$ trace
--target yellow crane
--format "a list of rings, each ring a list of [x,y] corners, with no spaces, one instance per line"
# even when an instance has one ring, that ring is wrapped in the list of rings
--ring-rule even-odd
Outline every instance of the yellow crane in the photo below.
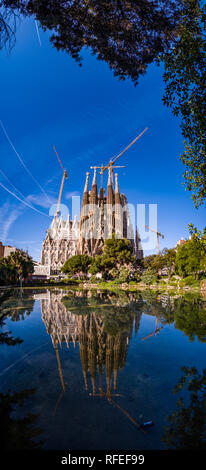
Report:
[[[56,154],[58,160],[63,171],[63,175],[60,188],[58,200],[56,214],[54,215],[58,216],[60,207],[61,200],[63,188],[65,177],[68,181],[68,177],[66,169],[64,169],[64,168],[57,152],[55,146],[53,146],[53,148]]]
[[[104,166],[103,164],[100,166],[91,166],[90,168],[95,170],[97,169],[101,169],[100,173],[101,175],[101,187],[103,187],[103,176]],[[125,166],[113,166],[113,168],[125,168]]]
[[[102,175],[105,170],[108,169],[111,171],[109,172],[113,172],[113,166],[116,160],[126,152],[136,141],[140,139],[140,138],[148,129],[149,128],[145,128],[128,146],[118,154],[115,158],[111,159],[108,165],[104,167],[102,165],[100,173]]]
[[[145,228],[149,230],[154,233],[156,233],[157,239],[157,250],[159,255],[160,253],[160,247],[159,238],[160,236],[163,240],[164,239],[164,235],[157,231],[152,229],[149,227],[145,225]]]
[[[66,388],[63,376],[61,363],[60,360],[59,352],[58,347],[58,342],[56,339],[54,347],[55,349],[57,359],[58,367],[59,374],[62,387],[62,390],[60,394],[56,404],[53,412],[53,416],[55,415],[60,402],[62,398],[64,393],[66,392]]]
[[[143,341],[154,335],[156,336],[163,328],[163,326],[159,327],[158,328],[159,324],[159,320],[156,316],[155,329],[155,331],[146,336],[147,337],[142,338],[142,342]]]
[[[98,394],[90,393],[89,396],[96,397],[103,397],[108,400],[109,403],[114,405],[115,406],[125,415],[126,415],[129,420],[141,431],[145,434],[147,434],[143,427],[122,407],[115,401],[112,398],[112,396],[122,396],[119,394],[111,394],[111,392],[106,392],[100,387],[99,389],[100,393]]]

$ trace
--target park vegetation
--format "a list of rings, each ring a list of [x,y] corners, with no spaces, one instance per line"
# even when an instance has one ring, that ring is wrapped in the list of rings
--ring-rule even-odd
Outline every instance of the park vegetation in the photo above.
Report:
[[[199,286],[201,281],[206,279],[206,228],[202,232],[191,224],[189,225],[190,237],[184,244],[174,248],[166,248],[159,254],[154,254],[139,260],[132,254],[132,248],[130,242],[125,239],[115,239],[114,235],[109,239],[105,241],[103,254],[93,258],[85,254],[74,256],[67,261],[62,268],[62,272],[70,277],[75,277],[78,279],[88,279],[92,282],[109,281],[115,284],[130,283],[130,284],[159,285],[169,284],[177,287],[190,286]]]
[[[0,258],[0,285],[12,285],[19,284],[20,281],[26,281],[33,272],[34,270],[34,264],[32,258],[25,251],[18,249],[6,257]]]

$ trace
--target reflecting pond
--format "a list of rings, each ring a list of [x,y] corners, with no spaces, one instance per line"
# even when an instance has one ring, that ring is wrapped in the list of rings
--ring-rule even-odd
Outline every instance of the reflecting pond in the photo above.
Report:
[[[122,291],[114,292],[47,288],[41,289],[5,290],[0,292],[0,405],[1,449],[87,449],[91,450],[102,449],[113,450],[187,448],[204,448],[206,439],[206,371],[205,367],[206,333],[206,301],[196,296],[170,296],[147,291],[134,293]]]

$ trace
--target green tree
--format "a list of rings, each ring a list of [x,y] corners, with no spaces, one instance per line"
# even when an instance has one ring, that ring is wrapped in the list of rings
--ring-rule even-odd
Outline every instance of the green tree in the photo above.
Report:
[[[16,251],[11,253],[8,257],[7,260],[9,264],[15,268],[16,274],[17,279],[23,278],[25,280],[28,278],[29,274],[32,274],[34,270],[34,264],[32,259],[28,254],[28,253],[18,249]]]
[[[205,450],[206,442],[206,369],[203,370],[202,374],[198,373],[197,369],[193,367],[190,368],[186,367],[182,367],[183,375],[174,390],[174,393],[180,393],[186,388],[189,395],[189,404],[184,403],[183,397],[180,397],[177,403],[177,408],[169,418],[169,424],[166,428],[162,439],[169,449],[184,450]]]
[[[91,266],[90,264],[89,272],[94,275],[101,271],[105,279],[113,277],[118,278],[119,270],[124,267],[130,270],[135,262],[135,256],[132,255],[133,249],[131,244],[129,240],[125,239],[116,239],[114,233],[111,238],[105,240],[103,254],[99,255],[92,259]]]
[[[125,266],[122,266],[119,271],[119,273],[118,280],[122,282],[128,282],[130,278],[130,272],[131,272],[129,268]]]
[[[169,48],[173,43],[176,32],[181,5],[180,0],[165,0],[163,4],[161,0],[154,1],[146,0],[137,1],[119,0],[72,0],[68,2],[57,0],[5,0],[1,3],[4,8],[2,12],[2,40],[2,44],[9,39],[9,24],[13,24],[11,34],[14,30],[14,17],[9,21],[9,16],[16,15],[18,12],[26,16],[33,15],[40,23],[43,29],[51,31],[51,43],[59,50],[67,51],[80,65],[83,61],[80,54],[83,49],[87,48],[100,60],[106,61],[112,71],[122,80],[129,76],[136,84],[139,76],[145,72],[148,65],[158,58],[161,53]]]
[[[190,341],[194,341],[197,336],[199,342],[206,342],[206,318],[204,304],[200,299],[194,299],[189,301],[183,298],[179,298],[181,299],[176,299],[175,304],[174,316],[175,328],[176,328],[182,331],[186,334]]]
[[[180,159],[185,166],[184,179],[184,184],[185,188],[192,192],[192,198],[196,207],[202,204],[206,198],[206,148],[205,144],[206,128],[206,122],[205,118],[206,112],[205,87],[206,63],[206,43],[205,39],[206,23],[206,7],[202,1],[198,0],[182,0],[182,13],[180,17],[178,29],[178,35],[173,48],[168,51],[163,57],[165,65],[165,71],[163,77],[166,85],[163,99],[163,103],[172,109],[173,115],[181,117],[181,126],[182,134],[185,140],[185,150]]]
[[[0,393],[0,429],[1,433],[0,448],[2,450],[28,450],[41,449],[43,441],[39,442],[35,441],[43,431],[38,427],[36,425],[36,421],[39,415],[35,414],[27,413],[25,417],[21,419],[16,419],[13,415],[14,407],[22,406],[26,400],[30,398],[31,394],[35,393],[34,389],[11,393],[9,390],[6,394]]]
[[[149,269],[155,273],[155,274],[159,274],[160,271],[166,266],[166,262],[164,256],[161,254],[157,254],[159,255],[154,255],[154,256],[151,261],[151,263]]]
[[[176,255],[176,251],[175,249],[171,249],[165,248],[162,253],[163,263],[163,267],[166,267],[167,269],[169,279],[174,271],[175,267]]]
[[[189,240],[184,244],[178,247],[177,252],[175,263],[175,267],[176,271],[180,276],[185,277],[191,274],[196,278],[198,278],[199,272],[206,272],[206,236],[199,231],[199,232],[191,223],[189,227],[191,233],[193,233],[190,240]]]
[[[98,273],[102,273],[105,269],[105,265],[101,255],[98,255],[94,257],[96,258],[92,258],[92,260],[91,264],[89,268],[89,274],[90,272],[93,276],[94,275]]]
[[[16,272],[15,265],[10,263],[8,258],[1,258],[0,261],[0,283],[1,285],[5,285],[12,284],[16,282]]]
[[[89,256],[85,254],[81,255],[75,255],[66,261],[62,268],[62,272],[69,275],[80,274],[80,273],[85,274],[88,272],[89,266],[90,266],[92,262],[92,258]]]
[[[155,255],[150,255],[143,258],[141,261],[142,266],[143,270],[150,268],[151,268],[153,262],[156,258],[157,255],[153,254]]]
[[[206,164],[205,141],[206,126],[205,117],[205,59],[206,45],[205,40],[206,8],[204,0],[144,0],[138,1],[132,0],[72,0],[68,2],[57,0],[3,0],[0,4],[0,48],[9,42],[13,45],[18,15],[28,16],[32,15],[39,21],[43,29],[51,31],[51,43],[59,50],[67,51],[81,66],[82,62],[81,53],[86,47],[99,60],[105,61],[116,76],[123,80],[129,77],[136,85],[140,76],[146,72],[148,65],[155,61],[164,63],[164,71],[163,78],[166,86],[163,98],[163,103],[172,109],[173,114],[180,117],[182,134],[185,141],[185,150],[180,158],[185,167],[184,178],[185,188],[192,192],[192,197],[196,207],[204,202],[206,195]]]
[[[0,259],[0,283],[5,285],[17,283],[20,279],[26,280],[30,274],[32,274],[34,270],[34,264],[32,258],[28,254],[22,250],[17,249],[14,253],[13,251],[8,257]]]
[[[135,256],[132,255],[133,249],[131,244],[130,241],[124,238],[120,239],[116,239],[114,233],[111,238],[105,240],[104,249],[102,257],[103,258],[103,262],[107,263],[108,261],[108,266],[114,267],[114,266],[118,267],[122,266],[126,264],[133,263],[135,262]]]
[[[157,281],[157,278],[153,271],[149,268],[145,270],[141,278],[141,282],[144,284],[148,285],[152,284]]]

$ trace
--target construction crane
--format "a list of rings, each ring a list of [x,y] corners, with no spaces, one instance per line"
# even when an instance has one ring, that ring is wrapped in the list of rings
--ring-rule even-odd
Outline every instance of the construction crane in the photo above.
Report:
[[[58,216],[59,214],[59,212],[61,200],[63,188],[65,177],[68,181],[68,177],[66,169],[64,169],[64,168],[57,152],[55,146],[53,146],[53,148],[56,154],[58,160],[63,171],[63,175],[60,188],[58,200],[56,214],[54,215]]]
[[[126,415],[129,420],[141,431],[145,434],[146,434],[146,432],[142,426],[131,416],[128,412],[115,401],[112,398],[112,396],[122,396],[119,394],[111,394],[111,392],[107,392],[107,393],[100,387],[99,389],[100,393],[98,394],[90,393],[89,396],[96,397],[103,397],[108,400],[109,403],[115,406],[125,415]]]
[[[55,349],[57,359],[58,367],[59,374],[62,388],[62,390],[60,394],[54,409],[52,414],[55,415],[58,407],[63,396],[66,391],[66,388],[63,376],[61,363],[60,360],[59,352],[58,347],[58,342],[56,339],[54,347]]]
[[[154,335],[156,336],[163,328],[163,326],[162,326],[158,328],[159,323],[159,319],[156,317],[155,327],[155,331],[143,338],[142,337],[142,341],[143,341]]]
[[[102,170],[100,172],[101,176],[101,187],[103,187],[103,172],[104,166],[103,164],[100,166],[91,166],[90,168],[95,170],[100,169]],[[113,168],[125,168],[125,166],[113,166]]]
[[[154,230],[147,226],[144,227],[154,233],[156,233],[157,239],[157,250],[159,255],[160,253],[160,247],[159,238],[160,236],[163,240],[164,239],[164,235],[159,232]]]
[[[149,128],[145,128],[129,145],[114,158],[112,159],[110,159],[110,161],[108,165],[104,167],[101,167],[101,168],[100,174],[104,174],[102,173],[107,169],[109,169],[112,174],[113,170],[113,166],[116,160],[126,152],[136,141],[140,139],[140,138],[148,129]]]

